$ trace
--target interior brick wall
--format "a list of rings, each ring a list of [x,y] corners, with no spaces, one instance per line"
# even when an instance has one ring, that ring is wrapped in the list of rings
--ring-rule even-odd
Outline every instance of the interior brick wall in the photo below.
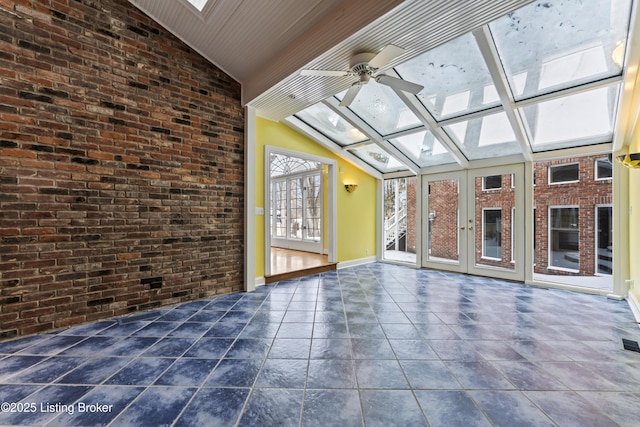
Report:
[[[125,0],[0,0],[0,339],[40,332],[166,305],[241,290],[243,273],[244,112],[240,100],[240,85]]]

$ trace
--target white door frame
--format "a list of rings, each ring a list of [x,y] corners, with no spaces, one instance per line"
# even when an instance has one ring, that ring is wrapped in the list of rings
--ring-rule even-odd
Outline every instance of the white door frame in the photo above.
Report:
[[[525,281],[525,244],[526,240],[525,235],[525,181],[524,177],[526,168],[521,164],[503,165],[496,167],[486,167],[452,172],[423,175],[422,192],[428,192],[429,182],[453,179],[458,180],[459,187],[458,202],[458,224],[456,224],[458,240],[458,261],[453,261],[430,259],[428,251],[428,238],[422,238],[422,267],[432,268],[484,276],[520,281]],[[475,177],[494,175],[506,175],[514,174],[516,181],[515,206],[516,206],[515,229],[516,236],[514,248],[516,261],[513,270],[508,269],[476,264],[475,259],[475,246],[476,230],[479,222],[475,215]],[[422,230],[428,232],[428,223],[423,223],[429,220],[429,196],[425,193],[422,200]],[[469,224],[474,228],[469,230]]]
[[[272,246],[283,248],[317,253],[322,254],[324,250],[324,231],[322,232],[319,240],[310,241],[304,238],[304,230],[302,239],[293,239],[289,238],[290,225],[286,223],[286,231],[287,235],[284,237],[277,237],[271,236],[271,242]],[[291,194],[289,184],[292,180],[301,178],[303,179],[309,176],[320,176],[320,182],[319,193],[321,196],[320,204],[321,220],[321,225],[324,230],[324,220],[322,218],[324,211],[323,193],[325,185],[323,182],[323,176],[322,169],[318,170],[317,169],[292,174],[284,176],[280,176],[275,180],[270,181],[273,188],[274,182],[283,181],[287,182],[286,186],[287,190],[286,199],[287,211],[286,215],[287,221],[291,218],[290,214],[291,202]],[[272,218],[271,228],[275,226],[275,218]],[[303,200],[307,198],[303,194]]]
[[[321,163],[327,166],[328,170],[327,200],[328,204],[328,211],[325,223],[327,228],[327,253],[329,262],[336,262],[337,258],[337,161],[333,159],[323,157],[272,146],[265,146],[264,161],[264,259],[264,266],[265,276],[271,275],[271,232],[270,221],[272,208],[270,195],[271,189],[270,164],[270,159],[272,154],[276,154],[298,158]]]

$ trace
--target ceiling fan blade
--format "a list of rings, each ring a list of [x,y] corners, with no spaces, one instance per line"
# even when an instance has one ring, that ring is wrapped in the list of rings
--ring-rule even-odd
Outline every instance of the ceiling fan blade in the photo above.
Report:
[[[369,65],[373,68],[379,69],[385,66],[394,59],[401,55],[405,52],[405,49],[390,44],[385,47],[373,58],[369,61]]]
[[[415,94],[418,94],[424,87],[424,86],[408,81],[404,80],[394,77],[386,75],[380,75],[375,78],[376,82],[389,86],[395,89]]]
[[[339,106],[344,107],[349,106],[353,101],[362,87],[362,85],[358,83],[353,84],[348,90],[339,105]]]
[[[350,75],[348,71],[328,70],[310,70],[305,69],[301,70],[300,75],[305,76],[333,76],[337,77]]]

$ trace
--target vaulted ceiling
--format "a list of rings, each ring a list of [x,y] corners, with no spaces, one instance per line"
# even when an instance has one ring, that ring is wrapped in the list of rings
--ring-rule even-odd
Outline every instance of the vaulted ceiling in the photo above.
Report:
[[[371,0],[192,0],[129,0],[243,85],[243,103],[256,109],[258,115],[286,123],[378,177],[468,167],[490,163],[519,161],[622,149],[637,115],[637,103],[633,97],[639,57],[635,33],[630,32],[637,17],[634,0],[507,0],[431,1]],[[330,77],[300,76],[301,69],[348,70],[350,57],[361,52],[378,52],[390,43],[403,48],[405,52],[376,72],[418,83],[425,87],[417,96],[372,82],[365,85],[349,108],[337,106],[355,77]]]

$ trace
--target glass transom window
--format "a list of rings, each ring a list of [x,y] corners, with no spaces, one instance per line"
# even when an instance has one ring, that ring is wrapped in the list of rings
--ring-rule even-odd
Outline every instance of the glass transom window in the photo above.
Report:
[[[421,84],[425,87],[417,96],[433,116],[437,120],[469,113],[494,106],[499,105],[499,98],[493,82],[473,36],[468,33],[400,65],[396,69],[402,78]]]
[[[379,84],[375,81],[371,81],[367,84],[363,85],[356,98],[348,108],[364,120],[381,135],[389,135],[404,130],[414,128],[421,125],[420,120],[396,94],[392,89],[387,86]],[[341,101],[347,91],[337,94],[338,99]]]
[[[347,145],[363,141],[367,139],[366,135],[356,128],[349,124],[346,120],[336,113],[323,103],[317,103],[295,114],[295,116],[320,132],[335,142],[341,145]]]
[[[620,75],[622,70],[618,51],[626,39],[629,22],[630,0],[586,0],[569,2],[556,0],[541,2],[534,2],[499,19],[490,24],[491,32],[515,99],[519,100],[611,76]]]

